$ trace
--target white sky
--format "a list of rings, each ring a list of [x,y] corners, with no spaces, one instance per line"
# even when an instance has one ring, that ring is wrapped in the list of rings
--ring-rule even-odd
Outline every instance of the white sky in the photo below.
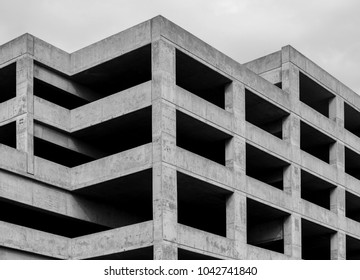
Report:
[[[37,0],[0,0],[0,45],[27,32],[32,34],[58,47],[70,52],[107,37],[160,14],[182,27],[234,59],[242,63],[278,50],[283,46],[289,44],[308,57],[355,91],[360,94],[360,0],[184,0],[180,1],[170,0]]]

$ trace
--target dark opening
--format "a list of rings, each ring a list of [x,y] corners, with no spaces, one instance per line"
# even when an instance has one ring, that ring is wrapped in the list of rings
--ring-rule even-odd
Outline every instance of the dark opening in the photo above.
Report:
[[[143,109],[94,125],[72,133],[61,132],[68,135],[69,139],[78,140],[92,147],[96,150],[101,152],[102,156],[96,158],[80,153],[41,139],[36,137],[34,139],[34,151],[35,155],[43,158],[69,167],[73,167],[85,163],[107,156],[146,144],[152,142],[151,119],[151,106]]]
[[[360,137],[360,112],[345,102],[344,105],[344,123],[345,129],[346,129],[354,134],[359,137]]]
[[[330,210],[330,195],[332,191],[336,188],[336,186],[311,174],[301,169],[301,197],[306,200],[320,206]]]
[[[0,199],[0,220],[10,223],[34,229],[54,234],[72,238],[106,230],[110,228],[100,225],[64,216],[40,209],[16,202],[4,199]]]
[[[360,222],[360,197],[350,192],[346,191],[345,200],[346,198],[345,207],[345,213],[346,217],[347,217],[358,222]]]
[[[211,126],[184,113],[177,111],[176,114],[176,124],[177,146],[190,151],[204,157],[214,161],[220,164],[225,165],[225,145],[227,141],[231,138],[231,136]]]
[[[127,251],[113,254],[90,258],[87,260],[153,260],[153,245],[149,247],[141,248]],[[117,274],[113,274],[111,275],[115,275]]]
[[[79,107],[90,102],[83,99],[72,94],[62,90],[52,85],[35,78],[34,81],[34,95],[51,102],[55,104],[70,110]]]
[[[278,82],[280,83],[275,83],[274,85],[281,89],[282,89],[282,82]]]
[[[225,107],[225,88],[231,81],[231,80],[194,59],[180,51],[176,49],[176,84],[186,90],[224,109]]]
[[[213,257],[203,254],[197,253],[187,250],[179,248],[178,251],[178,260],[220,260],[217,258]]]
[[[316,129],[309,125],[301,121],[300,132],[300,148],[304,151],[325,162],[329,164],[330,154],[330,150],[331,146],[335,143],[335,140],[322,133]]]
[[[226,201],[231,192],[216,186],[192,177],[179,172],[177,174],[178,198],[178,222],[182,224],[222,236],[226,236]]]
[[[289,114],[283,110],[255,94],[250,91],[251,90],[246,89],[245,92],[246,104],[245,102],[246,114],[245,116],[247,121],[260,128],[281,139],[282,139],[282,129],[283,121]]]
[[[283,179],[284,169],[289,166],[289,163],[284,161],[261,150],[249,144],[246,144],[246,175],[252,177],[256,179],[272,186],[279,189],[283,190]]]
[[[284,228],[283,230],[284,219],[289,216],[289,214],[280,210],[274,208],[251,199],[247,198],[247,243],[258,247],[270,250],[281,253],[284,253]]]
[[[347,235],[346,238],[346,259],[349,260],[360,260],[360,240]]]
[[[331,248],[330,246],[331,242],[331,238],[335,231],[304,219],[302,219],[302,259],[309,260],[331,260]]]
[[[143,222],[148,221],[153,219],[152,204],[152,169],[149,169],[134,173],[111,180],[83,188],[74,191],[76,194],[91,200],[98,201],[116,208],[122,213],[119,217],[117,227],[120,227]]]
[[[300,101],[301,101],[311,107],[315,110],[327,117],[329,117],[329,104],[330,100],[336,96],[329,91],[307,76],[300,72]]]
[[[106,96],[113,94],[151,80],[151,45],[147,45],[142,47],[91,68],[83,71],[72,76],[73,80],[87,87],[105,97]]]
[[[346,147],[345,148],[345,172],[350,175],[360,180],[360,155],[354,151]]]
[[[16,63],[13,63],[0,69],[0,103],[16,97]]]
[[[2,126],[0,126],[0,142],[1,144],[9,146],[16,149],[17,142],[16,139],[16,121],[15,121],[13,122],[12,122]]]

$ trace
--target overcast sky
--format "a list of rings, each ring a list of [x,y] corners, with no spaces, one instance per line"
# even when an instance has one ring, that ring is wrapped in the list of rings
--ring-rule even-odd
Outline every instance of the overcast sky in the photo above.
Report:
[[[234,59],[242,63],[278,50],[283,46],[290,44],[355,91],[360,94],[360,0],[212,0],[184,0],[180,1],[158,0],[0,0],[0,45],[27,32],[69,52],[76,50],[160,14],[184,28]]]

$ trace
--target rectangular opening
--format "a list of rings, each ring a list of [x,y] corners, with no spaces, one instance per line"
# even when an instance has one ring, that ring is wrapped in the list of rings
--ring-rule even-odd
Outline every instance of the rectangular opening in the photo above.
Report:
[[[232,193],[229,191],[182,173],[178,172],[177,177],[178,205],[178,222],[185,225],[189,226],[215,234],[226,237],[226,203],[227,199]]]
[[[247,121],[256,126],[281,139],[282,139],[282,132],[283,120],[290,114],[276,106],[250,91],[251,90],[245,89],[245,106],[246,110],[245,117]]]
[[[121,227],[148,221],[153,220],[152,201],[152,169],[147,169],[135,173],[89,186],[84,188],[78,189],[73,192],[80,197],[81,197],[110,206],[118,211],[119,215],[116,221],[116,227]]]
[[[176,111],[176,124],[177,146],[192,152],[223,165],[225,165],[225,146],[227,142],[231,137],[231,136],[211,126],[180,111]]]
[[[0,68],[0,103],[16,97],[16,63],[12,63],[12,64],[6,66],[2,68]]]
[[[318,130],[302,121],[301,120],[300,133],[300,148],[304,151],[321,160],[329,164],[330,156],[330,150],[332,146],[336,141]]]
[[[110,229],[109,227],[61,215],[48,211],[33,207],[13,201],[2,199],[0,201],[0,220],[6,222],[30,228],[66,237],[72,238]]]
[[[2,144],[16,149],[17,142],[16,137],[16,121],[14,121],[12,122],[2,126],[0,126],[0,144]]]
[[[358,222],[360,222],[360,197],[350,192],[346,191],[345,198],[346,199],[345,204],[345,213],[346,217],[347,217]]]
[[[71,78],[76,82],[98,93],[104,97],[124,90],[151,80],[151,45],[149,44],[117,57],[76,74]]]
[[[360,112],[345,102],[344,103],[344,123],[345,129],[346,129],[357,136],[360,137]]]
[[[346,260],[360,260],[360,240],[350,236],[346,235]]]
[[[307,260],[331,260],[331,247],[330,247],[332,235],[336,232],[333,230],[328,228],[307,220],[302,218],[301,230],[302,234],[302,259]]]
[[[360,180],[360,155],[351,149],[346,147],[345,148],[345,172],[350,175]]]
[[[283,190],[284,173],[284,169],[291,165],[287,162],[282,160],[259,149],[249,144],[246,144],[246,175],[256,179],[272,186],[279,189]]]
[[[221,108],[225,109],[225,88],[231,81],[231,80],[212,69],[203,64],[180,51],[176,49],[176,84],[180,87],[204,99]]]
[[[270,250],[281,253],[284,253],[284,219],[290,215],[285,212],[280,210],[261,203],[251,199],[247,198],[247,243],[261,248]]]
[[[68,167],[73,167],[82,164],[107,156],[146,144],[152,142],[151,119],[151,106],[143,109],[94,125],[72,133],[59,132],[54,128],[48,128],[41,133],[41,136],[36,133],[38,124],[35,125],[34,150],[34,154],[39,157],[49,160]],[[56,141],[52,135],[61,134],[63,138],[67,139],[64,145]],[[66,144],[68,142],[73,143],[70,146]]]
[[[330,197],[331,193],[337,186],[323,180],[316,176],[301,169],[301,198],[302,198],[317,205],[330,210]]]
[[[300,101],[301,101],[320,113],[329,118],[329,107],[330,101],[336,96],[328,90],[304,74],[300,72],[299,82],[300,84]]]

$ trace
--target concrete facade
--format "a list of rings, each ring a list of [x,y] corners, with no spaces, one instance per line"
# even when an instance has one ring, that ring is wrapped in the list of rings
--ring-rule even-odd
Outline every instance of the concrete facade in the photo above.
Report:
[[[291,46],[245,64],[238,63],[166,19],[159,16],[73,53],[69,54],[29,34],[24,35],[0,47],[0,259],[333,259],[360,259],[360,97]]]

